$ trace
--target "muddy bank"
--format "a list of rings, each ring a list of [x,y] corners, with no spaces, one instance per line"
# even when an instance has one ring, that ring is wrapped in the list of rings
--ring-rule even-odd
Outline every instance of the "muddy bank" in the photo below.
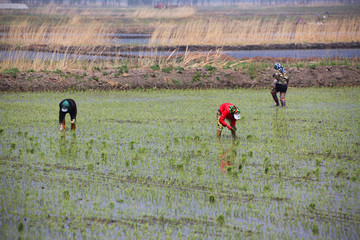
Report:
[[[247,70],[221,69],[214,71],[209,71],[205,68],[185,69],[180,71],[174,69],[168,72],[164,72],[160,70],[153,70],[149,68],[143,68],[139,69],[131,69],[127,72],[120,72],[116,69],[106,69],[99,71],[79,71],[81,70],[63,72],[59,71],[51,72],[22,72],[15,74],[6,74],[0,73],[0,91],[18,92],[19,91],[52,91],[79,90],[114,90],[149,89],[153,88],[162,89],[197,89],[216,88],[220,89],[229,88],[270,88],[273,69],[269,68],[256,74],[256,76],[250,74]],[[313,69],[292,67],[287,69],[290,79],[289,87],[321,87],[360,86],[360,69],[355,67],[343,66],[324,66]]]
[[[209,45],[199,45],[177,46],[163,46],[131,45],[101,46],[60,46],[42,44],[38,44],[23,46],[18,46],[6,44],[0,44],[0,50],[10,50],[14,51],[16,50],[40,52],[52,52],[74,54],[81,54],[103,56],[129,56],[126,54],[121,54],[125,52],[150,51],[214,51],[218,50],[227,51],[256,50],[292,50],[315,49],[351,49],[360,48],[360,42],[340,42],[338,43],[300,43],[278,44],[248,45],[221,46]]]

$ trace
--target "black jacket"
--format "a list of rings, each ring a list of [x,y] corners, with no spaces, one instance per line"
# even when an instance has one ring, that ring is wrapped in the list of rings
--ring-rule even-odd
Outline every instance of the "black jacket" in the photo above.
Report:
[[[65,118],[66,113],[69,113],[71,118],[71,120],[76,119],[77,111],[77,109],[75,101],[72,99],[63,99],[59,104],[59,123],[61,124]],[[67,112],[62,112],[61,107],[62,104],[65,100],[69,102],[70,106]]]

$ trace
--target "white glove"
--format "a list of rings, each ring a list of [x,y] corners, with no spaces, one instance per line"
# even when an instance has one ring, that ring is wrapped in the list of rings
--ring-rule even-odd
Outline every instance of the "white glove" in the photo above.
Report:
[[[275,87],[277,82],[276,78],[273,82],[272,86],[273,84],[273,87]]]
[[[75,123],[76,119],[73,119],[71,122],[72,124]]]
[[[63,129],[63,127],[61,123],[60,125],[60,131],[64,130]]]

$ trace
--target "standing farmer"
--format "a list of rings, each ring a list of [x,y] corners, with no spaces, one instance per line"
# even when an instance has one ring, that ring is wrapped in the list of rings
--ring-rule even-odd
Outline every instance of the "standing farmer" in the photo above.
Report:
[[[76,126],[76,119],[77,109],[75,101],[71,99],[65,99],[59,103],[59,108],[60,106],[59,115],[60,131],[65,130],[65,117],[66,113],[69,113],[71,118],[71,130],[75,130]]]
[[[236,120],[239,120],[241,116],[239,108],[230,103],[223,103],[220,107],[217,113],[218,123],[217,121],[218,128],[217,133],[217,137],[220,138],[223,127],[227,127],[231,132],[234,141],[236,138],[236,130],[235,123],[236,125]],[[226,118],[230,123],[230,125],[228,125],[225,121]]]
[[[280,99],[282,107],[284,107],[286,106],[285,101],[285,93],[286,95],[289,79],[284,68],[283,67],[280,63],[275,63],[274,68],[276,71],[273,75],[274,80],[272,86],[273,86],[273,90],[272,88],[271,93],[276,104],[276,106],[279,106],[279,101],[277,95],[278,92],[280,92]]]

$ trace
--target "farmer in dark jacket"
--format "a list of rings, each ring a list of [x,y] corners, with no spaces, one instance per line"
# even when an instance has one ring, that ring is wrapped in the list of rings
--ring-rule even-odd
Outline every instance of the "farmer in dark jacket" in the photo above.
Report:
[[[60,106],[59,115],[60,131],[65,130],[65,117],[66,113],[68,113],[70,114],[71,122],[71,130],[75,130],[76,126],[76,121],[77,109],[75,101],[71,99],[65,99],[59,103],[59,108]]]
[[[277,95],[278,92],[280,92],[280,99],[282,107],[284,107],[286,106],[285,101],[285,93],[286,95],[289,79],[283,66],[279,63],[275,63],[274,68],[276,71],[273,75],[274,80],[272,86],[273,86],[273,90],[272,88],[271,93],[276,104],[276,106],[279,106],[279,101]]]

